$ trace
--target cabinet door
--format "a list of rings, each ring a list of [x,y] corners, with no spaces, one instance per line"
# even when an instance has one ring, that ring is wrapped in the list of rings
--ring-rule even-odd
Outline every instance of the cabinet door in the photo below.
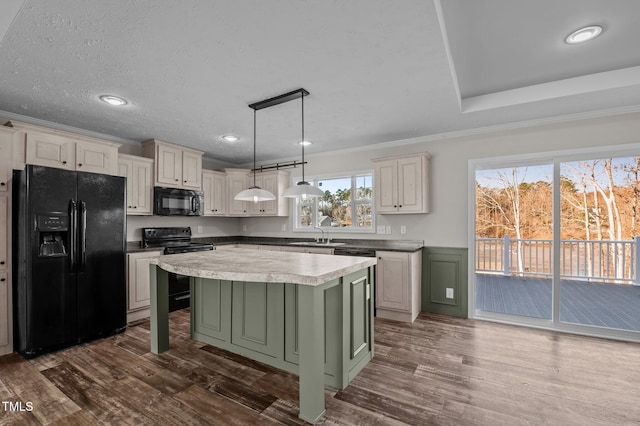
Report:
[[[232,282],[232,343],[236,345],[275,357],[283,353],[284,307],[284,284],[257,282]]]
[[[153,187],[152,178],[152,168],[153,164],[148,162],[132,160],[132,167],[131,172],[132,180],[132,196],[131,198],[133,214],[142,215],[152,215],[152,191]]]
[[[118,175],[127,178],[126,183],[126,192],[127,214],[133,214],[133,203],[134,199],[133,190],[133,183],[132,160],[119,158],[118,163]]]
[[[258,202],[259,203],[250,203],[250,215],[270,216],[274,216],[278,214],[278,199],[275,200]],[[256,185],[261,188],[266,190],[278,196],[278,174],[258,174],[256,177]],[[253,177],[252,175],[248,178],[252,181]]]
[[[9,182],[12,172],[12,141],[13,133],[0,132],[0,192],[6,192],[9,188]]]
[[[231,330],[231,282],[222,280],[195,278],[193,281],[193,290],[194,296],[192,299],[193,303],[191,307],[192,315],[192,326],[194,333],[203,335],[226,342],[230,342]]]
[[[158,145],[157,148],[156,180],[158,184],[162,185],[162,184],[173,187],[182,187],[182,150],[170,146],[162,145]]]
[[[187,151],[182,152],[182,185],[187,188],[200,190],[202,187],[202,156],[198,154]]]
[[[397,160],[390,160],[376,163],[374,171],[374,182],[376,213],[385,213],[398,211],[398,196],[397,191],[398,185],[397,176],[398,178]]]
[[[75,169],[79,171],[107,174],[112,175],[116,173],[117,152],[117,148],[109,145],[102,145],[80,140],[76,142],[76,158]]]
[[[149,307],[150,303],[149,268],[150,259],[159,256],[163,253],[159,251],[153,251],[151,252],[128,253],[127,257],[128,269],[128,310],[131,311],[144,308]]]
[[[411,306],[410,301],[409,260],[407,253],[389,252],[377,252],[378,261],[376,269],[376,276],[377,280],[376,287],[376,307],[391,309],[402,311],[409,311]]]
[[[9,292],[8,273],[5,271],[0,271],[0,356],[11,352],[10,343],[10,325]]]
[[[9,210],[8,195],[0,195],[0,271],[8,270],[9,266],[8,264],[9,242]]]
[[[398,211],[406,213],[415,212],[424,212],[423,199],[423,180],[422,157],[412,158],[398,159]]]
[[[246,201],[235,200],[233,197],[243,190],[247,189],[248,179],[247,175],[234,174],[227,175],[227,186],[228,190],[227,195],[227,200],[228,214],[234,216],[242,216],[247,215],[248,206]]]
[[[223,173],[209,172],[203,172],[202,177],[202,184],[204,195],[204,216],[211,216],[226,215],[226,177]]]
[[[75,141],[60,136],[34,132],[28,132],[26,136],[26,163],[29,164],[46,166],[71,170],[75,170]]]

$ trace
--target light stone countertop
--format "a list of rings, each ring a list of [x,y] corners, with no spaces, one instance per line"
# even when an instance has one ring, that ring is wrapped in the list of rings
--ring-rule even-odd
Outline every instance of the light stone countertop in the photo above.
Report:
[[[234,248],[219,251],[215,250],[162,256],[151,259],[151,263],[158,265],[161,269],[177,274],[204,278],[253,282],[268,282],[289,283],[316,286],[353,272],[375,265],[378,260],[374,257],[359,257],[259,250]]]

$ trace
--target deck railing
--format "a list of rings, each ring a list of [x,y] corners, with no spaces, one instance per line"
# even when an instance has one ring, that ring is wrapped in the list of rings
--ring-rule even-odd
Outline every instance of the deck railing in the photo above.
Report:
[[[636,272],[640,269],[640,256],[638,252],[640,248],[640,237],[635,237],[634,240],[619,241],[601,240],[560,240],[560,274],[562,278],[602,282],[640,284],[640,278]],[[476,238],[476,272],[497,273],[508,275],[552,276],[553,247],[552,240],[538,239],[512,239],[507,235],[502,238]]]

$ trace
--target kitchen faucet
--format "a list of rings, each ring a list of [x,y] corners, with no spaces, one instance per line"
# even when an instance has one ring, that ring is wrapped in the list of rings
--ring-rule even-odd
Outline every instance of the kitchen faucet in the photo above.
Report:
[[[318,238],[316,238],[316,242],[324,243],[325,241],[325,234],[324,230],[320,227],[314,226],[314,229],[316,229],[320,230],[322,234],[322,238],[318,241]]]

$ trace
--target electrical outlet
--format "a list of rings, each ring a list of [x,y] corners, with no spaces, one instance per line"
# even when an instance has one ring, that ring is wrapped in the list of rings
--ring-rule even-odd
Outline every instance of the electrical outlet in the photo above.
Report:
[[[400,233],[402,234],[406,234],[406,225],[405,227],[404,225],[400,227]]]
[[[392,233],[391,226],[386,226],[386,234],[389,235]]]
[[[377,234],[385,234],[385,226],[383,225],[378,225],[377,228]]]
[[[203,232],[203,227],[201,226],[197,226],[197,232],[198,234],[202,234]]]
[[[453,299],[454,297],[454,289],[452,288],[446,288],[446,298],[449,299]]]
[[[281,230],[282,232],[286,232],[287,228],[287,225],[286,224],[282,224],[281,226]]]

